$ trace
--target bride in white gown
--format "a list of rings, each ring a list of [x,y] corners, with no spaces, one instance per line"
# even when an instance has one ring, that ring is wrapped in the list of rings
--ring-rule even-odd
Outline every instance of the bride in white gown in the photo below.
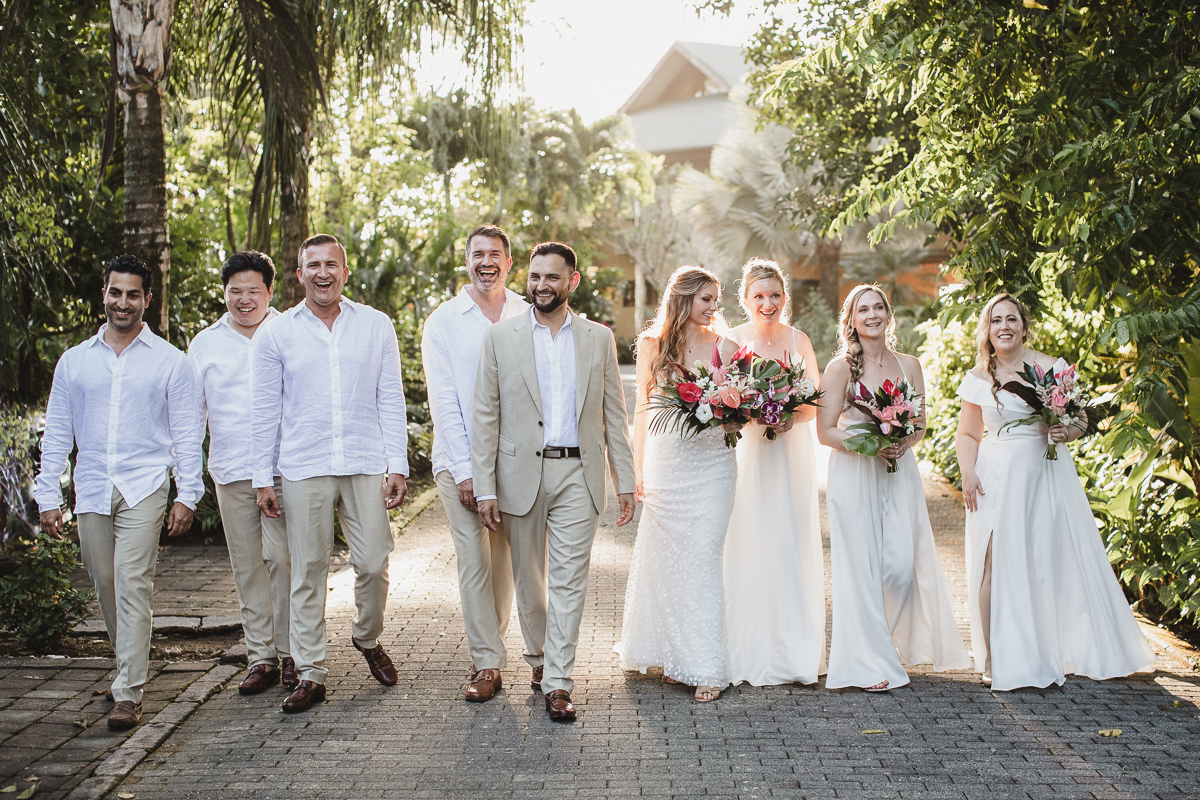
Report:
[[[965,377],[958,390],[962,403],[957,445],[966,508],[966,554],[975,668],[996,691],[1064,683],[1066,673],[1101,679],[1123,676],[1152,667],[1156,657],[1140,630],[1109,563],[1068,447],[1059,446],[1057,461],[1044,458],[1048,437],[1055,442],[1069,442],[1083,434],[1077,425],[1005,425],[1033,414],[1032,407],[1000,386],[1016,380],[1026,361],[1046,368],[1066,363],[1024,347],[1029,325],[1026,311],[1015,297],[1002,293],[987,303],[977,327],[978,366]]]
[[[812,685],[825,670],[825,607],[824,572],[811,420],[816,416],[816,407],[805,406],[777,431],[777,439],[769,442],[758,424],[747,428],[737,448],[738,480],[733,512],[725,543],[724,569],[727,635],[731,682],[761,686],[793,682]],[[750,321],[734,330],[734,338],[760,356],[789,361],[804,360],[807,376],[820,384],[816,358],[807,335],[785,324],[790,301],[782,271],[775,262],[754,258],[743,267],[740,302]]]
[[[674,377],[672,362],[691,365],[698,360],[727,363],[736,351],[736,344],[719,333],[728,330],[719,313],[720,283],[711,271],[688,265],[673,272],[653,323],[639,336],[637,355],[637,412],[635,416],[634,456],[638,498],[643,504],[627,585],[621,641],[615,646],[622,669],[646,672],[650,666],[662,667],[666,682],[695,686],[695,699],[703,703],[716,700],[730,679],[725,647],[724,596],[722,588],[722,556],[736,482],[735,450],[725,446],[723,430],[715,428],[685,440],[676,429],[650,435],[648,402],[655,386]],[[741,427],[740,423],[730,423],[730,431]]]
[[[839,328],[840,350],[827,367],[823,380],[824,396],[816,418],[819,440],[831,447],[826,496],[830,528],[832,581],[832,631],[826,688],[859,687],[869,691],[887,691],[910,682],[903,665],[931,663],[936,670],[967,669],[972,664],[954,620],[945,579],[936,550],[917,462],[909,447],[921,438],[923,430],[871,457],[848,452],[843,443],[849,436],[842,427],[864,421],[866,416],[848,403],[848,394],[864,386],[872,392],[888,380],[908,379],[917,393],[925,393],[919,360],[894,351],[894,315],[881,288],[868,285],[854,288],[843,306]],[[895,459],[898,471],[888,475],[885,458]]]

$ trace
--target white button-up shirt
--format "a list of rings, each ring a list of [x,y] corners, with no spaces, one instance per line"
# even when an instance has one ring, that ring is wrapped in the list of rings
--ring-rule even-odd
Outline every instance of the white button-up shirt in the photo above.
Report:
[[[209,433],[208,470],[216,483],[224,485],[239,481],[251,480],[253,475],[250,417],[253,377],[253,340],[235,330],[227,311],[219,320],[196,335],[188,348],[188,357],[197,373],[200,390],[200,419],[207,419]],[[280,313],[272,307],[263,325]],[[254,334],[263,330],[261,325]]]
[[[576,362],[572,318],[570,312],[556,336],[552,336],[549,327],[538,322],[535,311],[531,307],[532,335],[536,370],[543,413],[545,420],[543,446],[575,447],[579,445],[576,409]]]
[[[254,381],[252,396],[253,487],[272,487],[277,434],[279,438],[278,470],[287,480],[296,481],[313,477],[392,473],[408,475],[406,411],[397,338],[391,320],[382,312],[342,297],[340,311],[331,330],[302,302],[260,327],[254,338]]]
[[[475,378],[484,331],[492,324],[464,286],[455,297],[445,302],[431,313],[424,325],[421,348],[430,412],[434,426],[434,438],[432,451],[432,470],[434,475],[449,470],[456,484],[472,478],[469,432]],[[524,311],[529,306],[516,292],[506,289],[501,319],[512,317]]]
[[[60,481],[74,444],[79,448],[74,475],[75,513],[110,514],[114,485],[128,506],[134,507],[162,486],[170,469],[176,467],[177,501],[193,509],[205,490],[201,476],[203,431],[198,411],[198,392],[194,373],[184,354],[143,325],[140,334],[118,355],[104,339],[105,323],[96,335],[67,351],[58,361],[48,402],[37,488],[39,511],[57,509],[62,501]]]

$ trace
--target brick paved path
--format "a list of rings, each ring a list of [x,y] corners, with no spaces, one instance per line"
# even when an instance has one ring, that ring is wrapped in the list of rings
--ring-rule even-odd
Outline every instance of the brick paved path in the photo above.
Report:
[[[530,691],[514,618],[508,638],[510,661],[505,690],[489,703],[475,706],[461,701],[468,656],[458,604],[453,552],[440,508],[435,505],[408,529],[392,558],[388,625],[382,640],[399,668],[399,685],[390,689],[375,684],[348,639],[352,605],[348,575],[338,576],[330,593],[330,700],[318,709],[294,717],[280,713],[281,690],[246,699],[228,690],[211,699],[117,789],[140,798],[197,797],[603,798],[642,795],[667,797],[924,798],[1200,798],[1200,679],[1180,664],[1161,660],[1157,676],[1101,683],[1071,678],[1064,687],[991,694],[969,672],[934,674],[917,667],[910,686],[882,695],[796,686],[731,688],[716,704],[696,705],[684,688],[663,686],[659,677],[620,672],[610,648],[617,639],[634,526],[618,531],[609,512],[597,536],[576,672],[577,724],[561,726],[547,721],[541,696]],[[930,484],[931,509],[961,623],[965,622],[961,513],[947,489]],[[1102,738],[1100,729],[1122,729],[1119,738]]]

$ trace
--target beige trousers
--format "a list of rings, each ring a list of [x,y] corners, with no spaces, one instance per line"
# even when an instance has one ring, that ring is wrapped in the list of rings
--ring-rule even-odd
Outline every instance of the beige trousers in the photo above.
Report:
[[[279,658],[290,656],[289,637],[289,606],[291,566],[287,539],[286,514],[274,519],[262,514],[256,503],[256,492],[249,479],[223,485],[214,484],[239,601],[241,620],[247,648],[248,665],[275,664]],[[283,497],[281,481],[275,478],[277,496]]]
[[[352,623],[352,639],[365,649],[374,648],[383,629],[388,585],[388,557],[394,546],[382,491],[383,475],[353,475],[349,476],[320,476],[297,481],[282,480],[283,493],[282,504],[286,514],[288,544],[291,556],[290,645],[299,679],[324,684],[326,676],[325,664],[326,650],[325,613],[329,561],[333,542],[335,509],[339,514],[356,575],[354,590],[357,613]]]
[[[579,458],[545,459],[538,493],[531,511],[521,516],[501,514],[511,549],[519,617],[526,646],[525,658],[531,666],[544,665],[542,688],[545,693],[559,689],[570,691],[574,686],[571,677],[586,594],[591,549],[599,519],[586,483],[582,462]]]
[[[127,701],[141,703],[143,687],[147,680],[152,621],[151,604],[159,541],[166,509],[169,483],[165,471],[162,487],[133,507],[128,506],[114,486],[110,514],[84,513],[77,516],[83,562],[93,582],[110,643],[116,656],[117,672],[111,688],[116,702]]]
[[[469,510],[459,502],[457,486],[450,471],[438,472],[435,479],[448,521],[455,549],[464,624],[471,660],[476,669],[504,669],[507,665],[504,640],[512,610],[514,592],[510,548],[503,529],[494,533],[483,527],[477,513]]]

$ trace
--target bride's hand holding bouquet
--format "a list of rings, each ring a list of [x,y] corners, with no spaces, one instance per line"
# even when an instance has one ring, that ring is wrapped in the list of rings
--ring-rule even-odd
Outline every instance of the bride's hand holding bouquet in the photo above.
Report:
[[[676,371],[676,379],[657,384],[657,392],[649,399],[648,408],[655,413],[650,423],[649,432],[656,434],[677,429],[685,440],[716,426],[724,429],[726,446],[734,446],[741,435],[740,430],[749,418],[743,411],[742,393],[745,377],[731,368],[709,365],[697,360],[691,370],[681,364],[671,363]]]

